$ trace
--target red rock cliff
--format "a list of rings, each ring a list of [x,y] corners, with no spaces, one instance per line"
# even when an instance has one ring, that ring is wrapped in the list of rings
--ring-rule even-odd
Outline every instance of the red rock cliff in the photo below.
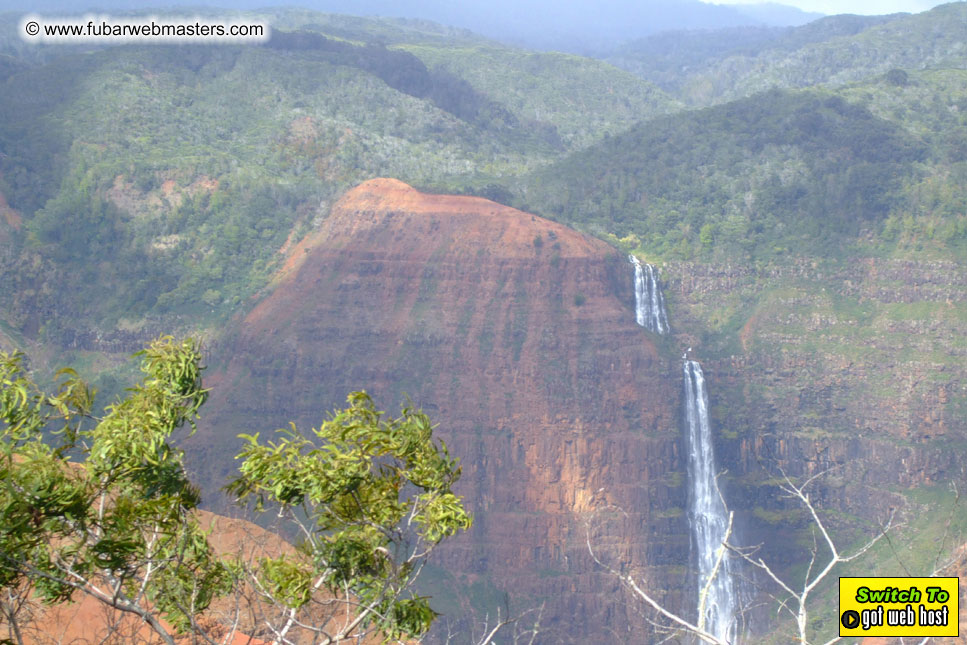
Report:
[[[318,424],[325,412],[343,404],[347,392],[366,388],[392,414],[406,394],[431,415],[454,454],[462,458],[463,476],[458,489],[476,516],[473,531],[458,538],[438,558],[460,589],[492,585],[510,594],[524,608],[547,601],[542,622],[546,642],[609,642],[608,629],[625,630],[638,619],[614,580],[590,563],[585,544],[587,519],[612,504],[608,530],[595,532],[599,547],[647,570],[648,579],[668,581],[672,568],[688,559],[687,526],[679,511],[685,503],[679,447],[679,382],[657,353],[652,336],[634,324],[631,265],[606,244],[556,223],[479,198],[426,195],[392,179],[375,179],[350,191],[336,204],[323,226],[293,250],[273,291],[252,310],[216,357],[215,387],[194,457],[197,470],[210,487],[231,469],[236,434],[280,427],[292,420],[304,428]]]

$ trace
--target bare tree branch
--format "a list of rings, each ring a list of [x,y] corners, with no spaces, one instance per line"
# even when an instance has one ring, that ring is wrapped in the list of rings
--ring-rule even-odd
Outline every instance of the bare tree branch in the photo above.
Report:
[[[895,511],[891,510],[889,518],[874,537],[849,554],[841,553],[805,488],[830,471],[826,470],[809,477],[803,484],[797,484],[783,471],[782,490],[801,504],[808,513],[815,530],[822,536],[821,544],[829,551],[829,559],[820,565],[821,545],[814,542],[801,586],[798,590],[779,576],[757,553],[760,547],[742,547],[730,543],[733,525],[733,513],[729,511],[729,524],[711,573],[703,583],[699,596],[699,617],[696,625],[666,608],[636,582],[632,576],[620,572],[603,562],[593,550],[589,521],[587,533],[587,548],[594,562],[605,569],[672,625],[708,643],[716,645],[730,645],[727,641],[708,632],[704,623],[704,611],[708,594],[716,577],[721,574],[723,561],[727,553],[731,553],[763,573],[786,594],[785,598],[769,593],[777,604],[777,612],[788,612],[795,621],[797,633],[794,641],[799,645],[807,645],[808,611],[807,604],[810,596],[829,575],[837,565],[855,560],[868,552],[882,539],[887,536],[894,526]],[[841,639],[837,635],[824,645],[830,645]],[[668,626],[656,625],[659,630]]]
[[[617,578],[634,593],[660,614],[674,623],[680,626],[690,633],[700,638],[705,642],[715,645],[729,645],[728,643],[711,634],[698,625],[693,624],[681,617],[668,610],[653,598],[637,584],[632,576],[622,574],[600,560],[594,551],[590,536],[590,527],[588,527],[586,542],[589,553],[594,562],[608,571]]]

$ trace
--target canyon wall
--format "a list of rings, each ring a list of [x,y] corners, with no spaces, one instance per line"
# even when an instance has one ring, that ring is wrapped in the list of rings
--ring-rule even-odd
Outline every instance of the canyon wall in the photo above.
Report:
[[[604,559],[634,574],[674,608],[690,614],[694,600],[685,564],[689,562],[679,353],[689,345],[707,373],[714,436],[725,496],[737,515],[737,540],[764,546],[763,555],[783,572],[794,572],[808,555],[811,523],[794,502],[782,497],[775,483],[782,472],[798,478],[823,473],[811,493],[841,545],[862,540],[894,511],[905,526],[894,538],[909,547],[892,565],[916,569],[964,536],[952,513],[966,479],[963,460],[967,443],[967,273],[951,263],[873,259],[844,264],[799,259],[768,267],[673,263],[663,268],[672,334],[660,338],[635,323],[633,265],[613,248],[558,224],[479,198],[423,194],[395,180],[377,178],[346,193],[320,227],[292,249],[271,290],[227,331],[211,358],[213,394],[201,430],[192,441],[192,465],[205,490],[214,491],[234,469],[235,435],[296,424],[304,428],[317,424],[354,389],[367,389],[390,414],[409,396],[439,424],[437,432],[464,461],[459,491],[476,517],[474,528],[444,548],[427,578],[447,616],[464,616],[508,601],[515,611],[543,605],[543,642],[626,642],[629,633],[646,633],[640,607],[587,555],[587,535]]]
[[[253,308],[212,357],[212,396],[201,428],[191,444],[191,464],[206,491],[231,472],[236,433],[266,432],[293,421],[305,429],[317,424],[353,390],[368,389],[382,409],[394,414],[407,395],[439,424],[437,433],[462,460],[463,476],[457,488],[476,517],[472,531],[453,540],[436,561],[460,596],[439,598],[447,613],[465,614],[471,603],[508,595],[514,610],[544,606],[541,622],[544,642],[589,642],[641,626],[640,608],[627,600],[616,580],[590,560],[586,544],[589,529],[601,556],[648,580],[679,608],[688,552],[680,418],[680,365],[663,360],[654,343],[659,339],[635,324],[632,265],[607,244],[541,218],[478,198],[424,195],[396,180],[376,179],[349,191],[321,227],[293,250],[271,293]]]
[[[756,267],[736,264],[670,263],[664,267],[666,294],[680,343],[694,344],[708,377],[713,424],[718,436],[718,455],[727,468],[725,490],[750,543],[764,543],[766,559],[791,568],[808,556],[808,522],[796,503],[780,495],[775,484],[783,472],[802,479],[823,473],[811,488],[812,496],[842,546],[869,536],[894,512],[902,526],[892,538],[904,547],[881,559],[887,575],[928,574],[945,558],[937,555],[967,540],[960,494],[967,480],[967,268],[944,260],[866,257],[842,261],[794,258],[783,264]]]

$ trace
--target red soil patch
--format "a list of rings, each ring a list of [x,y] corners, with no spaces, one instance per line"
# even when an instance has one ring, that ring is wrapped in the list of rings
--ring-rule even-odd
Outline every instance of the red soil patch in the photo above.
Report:
[[[19,212],[10,207],[3,193],[0,193],[0,216],[5,220],[8,225],[16,230],[20,230],[22,223],[22,218]]]
[[[285,241],[281,247],[278,252],[283,255],[287,255],[290,250],[295,242],[295,236],[296,230],[294,227],[289,233]],[[286,263],[288,264],[291,258],[287,258]]]
[[[206,176],[202,176],[193,183],[193,186],[211,192],[215,191],[219,185],[219,180]]]
[[[39,605],[35,606],[33,620],[25,625],[25,643],[39,645],[52,642],[63,643],[100,643],[112,628],[116,631],[105,643],[136,643],[140,645],[160,645],[162,641],[149,626],[132,615],[111,611],[104,604],[89,596],[76,593],[73,602],[46,607]],[[223,555],[239,554],[248,561],[261,556],[276,556],[283,550],[291,550],[290,546],[277,536],[247,521],[220,516],[204,511],[198,511],[198,518],[202,528],[213,529],[209,539],[216,553]],[[240,632],[230,633],[216,628],[211,630],[226,645],[267,645],[268,641],[258,640]],[[215,602],[201,622],[214,627],[217,623],[215,616],[225,615],[230,611],[231,599],[224,599]],[[187,645],[189,638],[179,639]]]
[[[28,645],[47,645],[51,643],[104,643],[108,645],[163,645],[163,641],[150,627],[132,614],[113,611],[92,597],[77,592],[72,602],[46,607],[38,603],[31,607],[32,619],[24,625],[24,642]],[[283,552],[294,553],[294,548],[277,535],[244,520],[230,518],[199,510],[196,515],[203,529],[210,529],[209,541],[216,553],[223,556],[236,556],[251,564],[264,557],[276,557]],[[269,645],[270,641],[247,635],[262,628],[259,604],[249,589],[240,596],[217,599],[198,620],[210,636],[222,645]],[[310,642],[311,636],[296,629],[289,634],[297,643]],[[384,642],[378,635],[369,635],[361,642],[366,645]],[[176,639],[179,645],[201,642],[186,636]],[[226,627],[234,622],[237,626],[234,631]],[[303,615],[300,619],[312,621],[312,617]],[[320,626],[326,625],[323,619],[314,623]],[[162,620],[163,625],[171,632],[171,626]],[[0,638],[7,634],[1,629]]]
[[[429,239],[443,240],[447,257],[452,261],[478,262],[483,256],[493,260],[521,260],[542,252],[549,258],[555,254],[559,259],[600,257],[613,253],[613,249],[603,241],[586,236],[561,224],[479,197],[422,193],[401,181],[389,178],[377,178],[365,182],[347,192],[333,205],[330,215],[318,230],[293,245],[275,279],[277,287],[297,281],[300,268],[316,248],[330,250],[360,246],[385,249],[388,256],[404,254],[410,262],[426,262],[445,249],[426,243]],[[274,316],[269,299],[264,299],[244,318],[246,325]]]
[[[201,192],[212,192],[218,188],[219,184],[218,180],[207,176],[201,176],[196,179],[185,189],[179,190],[176,181],[172,179],[168,179],[163,182],[161,188],[161,192],[165,197],[169,197],[176,193],[185,192],[195,195]]]
[[[749,351],[749,342],[755,332],[755,328],[758,321],[758,314],[755,314],[750,317],[739,332],[739,338],[744,351]]]
[[[493,253],[506,257],[533,256],[535,234],[554,235],[560,243],[562,256],[590,256],[611,248],[605,244],[584,236],[560,224],[478,197],[425,194],[396,179],[379,178],[368,181],[346,193],[334,206],[333,213],[322,230],[330,236],[356,237],[368,229],[392,225],[394,214],[405,213],[409,216],[437,217],[454,220],[463,215],[490,221],[479,221],[468,229],[462,226],[455,240],[459,247],[476,251],[483,245]],[[552,243],[554,239],[544,237],[543,242]]]
[[[318,135],[314,120],[309,116],[305,116],[294,120],[290,123],[290,132],[293,138],[302,142],[307,142],[315,139]]]

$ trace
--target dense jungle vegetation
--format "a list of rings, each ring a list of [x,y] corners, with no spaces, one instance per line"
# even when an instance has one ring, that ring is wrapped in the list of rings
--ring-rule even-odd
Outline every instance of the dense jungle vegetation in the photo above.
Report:
[[[943,69],[954,54],[961,4],[914,16],[828,18],[797,29],[726,31],[723,36],[679,41],[679,54],[660,37],[623,49],[638,59],[637,71],[660,82],[662,70],[704,60],[698,73],[748,93],[722,66],[737,56],[753,56],[768,69],[789,67],[781,61],[817,50],[852,53],[846,58],[824,55],[816,76],[772,80],[794,86],[867,74],[867,80],[799,92],[779,89],[704,110],[684,111],[675,96],[695,102],[685,84],[663,83],[673,94],[599,61],[562,54],[526,52],[428,24],[327,17],[294,11],[274,16],[284,26],[265,47],[125,47],[60,57],[50,51],[25,56],[6,18],[0,101],[0,190],[11,214],[2,229],[4,278],[12,287],[1,296],[8,326],[68,345],[98,326],[137,331],[148,321],[223,318],[268,281],[284,248],[319,222],[340,192],[366,178],[388,174],[427,189],[474,192],[545,214],[605,237],[613,236],[659,260],[722,256],[768,260],[793,247],[825,252],[846,248],[861,239],[886,252],[898,246],[958,247],[964,235],[965,88],[961,70]],[[888,61],[907,70],[866,63],[897,47],[911,54]],[[920,43],[940,23],[954,28],[934,32],[919,57],[901,43]]]
[[[294,242],[327,215],[328,206],[347,188],[373,176],[394,176],[417,185],[488,185],[557,159],[584,143],[622,129],[643,116],[666,111],[675,103],[645,82],[601,62],[584,60],[572,69],[573,56],[542,54],[542,91],[525,105],[510,103],[505,93],[481,90],[437,60],[453,47],[431,30],[421,39],[405,31],[427,62],[406,49],[385,45],[380,23],[369,21],[368,41],[346,40],[361,27],[337,21],[333,36],[305,30],[280,32],[264,47],[123,47],[25,63],[14,55],[4,56],[0,110],[0,189],[10,216],[0,225],[6,244],[3,256],[4,279],[13,287],[1,295],[8,325],[68,346],[97,326],[138,333],[146,321],[222,319],[269,279],[287,241]],[[614,97],[601,99],[595,86],[581,87],[587,75],[618,90]],[[505,54],[503,75],[513,75],[527,62]],[[594,101],[596,118],[586,123],[580,116],[586,101]],[[479,39],[467,37],[461,43],[473,46]],[[17,53],[16,42],[5,49]]]

